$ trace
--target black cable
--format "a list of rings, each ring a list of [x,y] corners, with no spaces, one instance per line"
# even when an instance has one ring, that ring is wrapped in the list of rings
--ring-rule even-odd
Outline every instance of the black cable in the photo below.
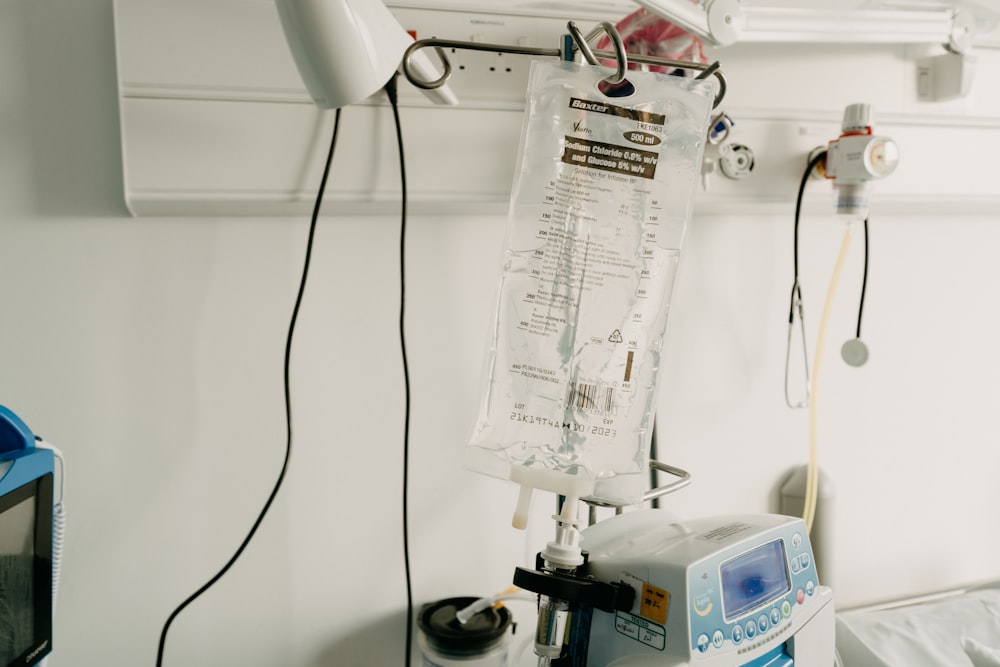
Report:
[[[789,316],[788,323],[792,324],[794,320],[794,311],[796,296],[801,303],[802,298],[799,280],[799,225],[801,214],[802,202],[806,185],[813,171],[820,163],[826,159],[827,151],[823,150],[815,155],[809,162],[801,180],[797,195],[794,219],[793,264],[794,278],[790,297]]]
[[[404,667],[410,666],[413,627],[413,601],[409,546],[408,504],[409,468],[409,441],[411,398],[405,331],[405,291],[406,283],[405,260],[405,248],[407,217],[407,191],[405,163],[402,132],[398,105],[396,79],[394,76],[385,87],[393,112],[400,163],[401,197],[400,242],[399,248],[400,282],[399,332],[405,394],[403,456],[402,513],[404,565],[407,597],[405,658]]]
[[[292,427],[290,385],[290,359],[293,336],[308,277],[314,239],[318,216],[324,193],[336,144],[340,118],[340,108],[336,112],[331,142],[310,223],[301,280],[291,317],[287,334],[284,358],[284,395],[286,422],[286,445],[283,463],[279,475],[267,500],[243,541],[229,560],[212,578],[184,601],[170,614],[161,631],[156,662],[157,667],[161,667],[167,634],[172,623],[180,613],[224,576],[240,557],[256,533],[277,495],[284,481],[290,460],[292,448]]]
[[[655,414],[654,416],[650,444],[649,457],[651,461],[655,461],[658,455],[657,448],[658,442],[656,421]],[[651,490],[658,488],[658,477],[656,468],[650,465],[649,473],[650,479],[650,486]],[[660,508],[660,502],[659,497],[654,497],[651,502],[651,508]]]
[[[801,303],[801,287],[799,283],[799,257],[798,253],[799,225],[802,203],[805,187],[813,171],[821,161],[825,160],[827,153],[825,150],[815,155],[810,161],[803,175],[797,196],[794,223],[793,262],[794,279],[790,298],[789,319],[789,325],[794,322],[794,307],[796,295]],[[869,263],[869,220],[867,216],[864,221],[864,254],[863,275],[856,330],[856,338],[860,339],[864,305],[866,294]]]
[[[866,293],[869,261],[869,220],[867,216],[864,221],[864,245],[863,278],[858,313],[856,333],[856,338],[860,340],[861,334],[862,318]]]

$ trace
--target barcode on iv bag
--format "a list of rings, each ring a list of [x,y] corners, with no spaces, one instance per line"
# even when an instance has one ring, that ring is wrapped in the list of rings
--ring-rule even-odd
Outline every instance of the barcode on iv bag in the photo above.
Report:
[[[570,386],[569,406],[576,409],[594,412],[600,414],[611,414],[614,409],[615,387],[581,382]]]

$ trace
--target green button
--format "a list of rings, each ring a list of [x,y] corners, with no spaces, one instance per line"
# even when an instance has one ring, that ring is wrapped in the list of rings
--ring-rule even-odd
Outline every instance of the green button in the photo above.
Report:
[[[784,617],[789,617],[791,613],[792,608],[790,602],[786,599],[782,604],[781,610]]]

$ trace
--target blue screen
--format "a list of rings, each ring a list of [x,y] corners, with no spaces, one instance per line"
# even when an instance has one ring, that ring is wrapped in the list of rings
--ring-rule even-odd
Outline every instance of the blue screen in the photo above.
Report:
[[[779,597],[790,591],[790,581],[787,572],[783,541],[776,540],[737,557],[723,564],[720,568],[724,615],[728,621]]]

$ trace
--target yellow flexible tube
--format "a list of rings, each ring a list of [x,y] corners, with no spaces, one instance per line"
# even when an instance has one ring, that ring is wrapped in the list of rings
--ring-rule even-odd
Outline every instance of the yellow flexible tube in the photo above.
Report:
[[[836,291],[849,248],[852,235],[852,227],[849,223],[846,228],[828,288],[821,319],[814,355],[813,370],[811,378],[809,406],[810,410],[809,433],[809,458],[803,516],[806,526],[807,532],[811,532],[817,505],[819,469],[818,464],[818,390],[826,333]]]

